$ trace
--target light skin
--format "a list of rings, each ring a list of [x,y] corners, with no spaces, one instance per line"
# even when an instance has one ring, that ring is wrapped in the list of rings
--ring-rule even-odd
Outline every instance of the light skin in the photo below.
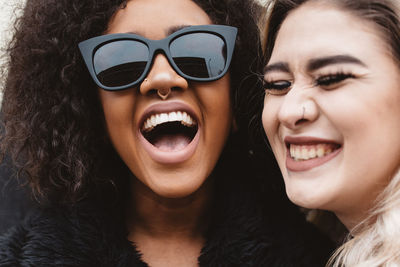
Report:
[[[99,89],[99,94],[110,139],[119,155],[135,176],[132,180],[132,203],[128,212],[129,239],[135,243],[142,254],[145,261],[151,266],[197,266],[197,258],[204,243],[202,232],[207,223],[203,217],[208,207],[212,188],[212,181],[207,180],[214,168],[230,133],[232,119],[229,74],[216,81],[203,83],[188,81],[177,74],[163,54],[157,54],[145,81],[136,88],[115,92],[111,92]],[[183,26],[212,24],[211,20],[203,10],[190,0],[167,1],[163,0],[131,0],[124,9],[118,10],[111,20],[106,33],[121,33],[132,32],[150,39],[162,39]],[[198,143],[193,151],[182,156],[173,153],[165,160],[164,154],[155,148],[147,149],[140,137],[141,123],[146,110],[155,106],[159,108],[172,103],[173,105],[182,105],[191,109],[198,125]],[[167,90],[172,90],[165,100],[157,94],[157,90]]]
[[[283,174],[288,196],[294,203],[307,208],[333,211],[349,230],[363,219],[374,204],[376,197],[388,183],[400,164],[400,72],[387,44],[374,24],[329,4],[325,1],[321,3],[315,2],[308,2],[290,13],[283,23],[277,37],[271,58],[265,70],[266,91],[262,121],[270,144]],[[317,156],[319,148],[321,154]]]

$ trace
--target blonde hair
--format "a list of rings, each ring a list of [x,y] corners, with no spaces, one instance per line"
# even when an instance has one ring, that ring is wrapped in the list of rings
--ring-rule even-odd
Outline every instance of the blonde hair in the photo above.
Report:
[[[370,213],[368,217],[354,228],[350,233],[347,241],[340,247],[335,252],[328,263],[329,266],[354,266],[361,267],[386,266],[384,267],[400,266],[400,171],[393,178],[385,189],[381,193],[377,199],[377,203]]]
[[[374,206],[370,212],[368,217],[350,231],[345,243],[338,248],[327,263],[327,266],[366,267],[382,266],[387,267],[400,266],[400,170],[393,177],[387,186],[380,194],[377,198]],[[264,22],[265,28],[263,39],[263,49],[265,54],[264,58],[267,63],[270,59],[277,35],[281,25],[289,13],[308,1],[324,1],[352,14],[375,24],[376,28],[390,48],[392,53],[400,68],[400,23],[399,16],[400,4],[398,0],[298,0],[270,0],[267,10],[267,18]]]

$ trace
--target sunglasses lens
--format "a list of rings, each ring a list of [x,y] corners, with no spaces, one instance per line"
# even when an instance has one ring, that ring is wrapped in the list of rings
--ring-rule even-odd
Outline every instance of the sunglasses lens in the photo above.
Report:
[[[170,53],[175,63],[182,72],[186,75],[195,78],[214,78],[221,74],[225,68],[227,57],[226,46],[224,40],[215,34],[207,33],[191,33],[179,37],[172,41],[170,45]]]
[[[108,87],[115,87],[127,85],[138,80],[143,73],[149,58],[149,49],[145,44],[138,41],[130,40],[119,40],[104,45],[97,49],[93,57],[94,71],[100,83]]]

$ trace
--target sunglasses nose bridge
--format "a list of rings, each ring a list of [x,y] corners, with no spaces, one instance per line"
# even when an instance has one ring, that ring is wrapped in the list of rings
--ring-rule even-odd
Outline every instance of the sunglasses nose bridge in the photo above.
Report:
[[[167,55],[168,51],[165,51],[165,46],[161,44],[157,46],[153,46],[151,60],[151,64],[146,75],[145,82],[140,83],[140,90],[141,94],[145,95],[151,92],[169,91],[178,90],[186,90],[188,87],[188,81],[178,74],[169,60]]]
[[[165,39],[160,39],[162,40],[152,40],[149,44],[149,51],[150,55],[149,60],[150,62],[148,70],[146,74],[146,76],[150,74],[148,73],[152,70],[154,63],[154,62],[158,54],[162,54],[167,60],[171,68],[174,68],[170,61],[169,56],[168,45],[169,47],[169,40]]]

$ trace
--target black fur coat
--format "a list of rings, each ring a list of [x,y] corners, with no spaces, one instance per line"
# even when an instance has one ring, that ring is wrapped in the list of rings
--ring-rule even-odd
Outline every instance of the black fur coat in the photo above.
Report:
[[[241,190],[229,196],[221,195],[216,198],[216,207],[210,214],[213,219],[206,237],[207,241],[198,260],[200,266],[263,266],[302,267],[323,266],[331,252],[331,243],[317,232],[315,228],[305,222],[303,218],[294,207],[287,207],[283,210],[281,205],[276,202],[272,202],[268,205],[255,205],[249,206],[249,201],[267,201],[258,198],[250,192],[244,194],[245,190]],[[86,266],[93,266],[97,267],[106,266],[149,266],[141,260],[141,256],[133,244],[126,239],[127,234],[123,223],[123,218],[115,214],[115,210],[104,208],[88,203],[82,203],[72,208],[58,207],[49,208],[39,211],[29,218],[21,225],[13,228],[0,238],[0,266]]]
[[[306,223],[303,215],[287,200],[282,187],[275,187],[271,181],[275,175],[269,170],[270,176],[267,180],[264,175],[250,175],[249,171],[256,168],[244,168],[240,164],[225,166],[222,171],[216,174],[214,194],[209,212],[210,224],[205,235],[206,242],[198,259],[199,266],[232,267],[237,266],[244,267],[248,266],[259,267],[265,266],[294,267],[304,267],[325,266],[333,248],[333,244],[310,224]],[[71,207],[52,205],[34,212],[20,225],[12,228],[0,238],[0,267],[32,266],[36,267],[49,266],[115,267],[130,266],[149,266],[141,260],[141,255],[133,243],[128,241],[124,215],[126,199],[111,201],[103,191]],[[129,186],[122,186],[119,196],[129,196],[129,191],[123,193],[123,189],[128,190]],[[225,170],[231,170],[230,174]]]

